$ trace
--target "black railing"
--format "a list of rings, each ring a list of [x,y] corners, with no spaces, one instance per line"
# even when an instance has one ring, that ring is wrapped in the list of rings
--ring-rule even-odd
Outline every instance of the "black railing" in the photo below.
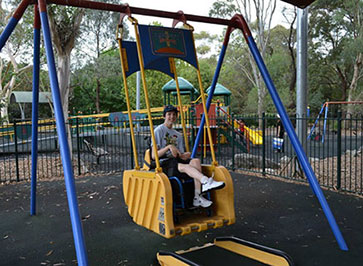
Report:
[[[211,117],[211,126],[217,162],[231,170],[239,169],[244,171],[302,181],[306,180],[300,168],[291,144],[285,133],[283,148],[280,152],[273,148],[273,140],[276,136],[276,129],[277,117],[266,115],[261,117],[234,115],[230,116],[222,115],[217,118]],[[322,186],[351,192],[363,195],[363,181],[362,174],[363,120],[362,116],[343,118],[339,114],[337,118],[326,118],[325,131],[323,119],[317,123],[314,132],[310,133],[314,120],[310,118],[301,119],[307,123],[307,134],[312,136],[306,143],[306,152],[316,176]],[[69,132],[71,136],[74,172],[76,176],[91,174],[105,174],[121,172],[134,167],[134,158],[132,152],[131,136],[128,122],[123,121],[110,123],[107,118],[76,118],[69,121]],[[0,183],[30,180],[31,168],[31,123],[22,121],[18,121],[10,125],[2,125],[0,133]],[[60,157],[55,123],[51,120],[39,123],[38,156],[38,164],[37,175],[39,179],[50,179],[64,176]],[[134,121],[135,137],[139,163],[143,164],[144,152],[148,147],[148,140],[150,133],[147,120],[142,118]],[[202,139],[198,149],[198,157],[205,163],[211,163],[209,141]],[[187,127],[189,142],[191,148],[197,132],[200,118],[188,118]],[[163,118],[159,117],[154,119],[155,126],[163,122]],[[263,125],[260,130],[256,129],[259,124]],[[294,125],[296,118],[291,118]],[[176,128],[182,129],[179,124]]]

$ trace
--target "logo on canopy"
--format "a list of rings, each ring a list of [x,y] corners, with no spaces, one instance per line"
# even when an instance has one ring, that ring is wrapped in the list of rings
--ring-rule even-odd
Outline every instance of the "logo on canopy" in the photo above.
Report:
[[[179,56],[186,56],[186,51],[185,44],[184,35],[182,31],[168,28],[154,28],[150,27],[149,30],[153,54],[157,55],[160,54],[164,55],[166,54],[170,56],[176,55]]]
[[[192,65],[196,68],[198,68],[196,54],[191,30],[170,28],[164,27],[154,26],[138,25],[139,32],[142,51],[144,62],[144,66],[147,67],[153,65],[158,64],[160,58],[178,58],[187,62]]]

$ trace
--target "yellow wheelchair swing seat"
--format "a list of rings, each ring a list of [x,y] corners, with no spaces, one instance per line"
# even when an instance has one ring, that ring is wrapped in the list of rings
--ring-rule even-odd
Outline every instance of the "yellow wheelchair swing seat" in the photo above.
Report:
[[[166,238],[171,238],[180,235],[185,235],[190,233],[203,231],[212,228],[216,228],[235,223],[234,201],[234,197],[232,180],[230,174],[224,166],[216,166],[214,170],[214,180],[225,182],[225,188],[209,192],[213,203],[209,211],[203,211],[183,216],[176,224],[175,219],[176,212],[173,209],[173,193],[171,184],[169,179],[163,172],[149,171],[145,165],[142,170],[128,170],[124,171],[123,180],[123,191],[125,202],[128,207],[128,211],[134,222],[151,230]],[[205,175],[212,176],[212,166],[208,165],[202,165],[202,170]]]

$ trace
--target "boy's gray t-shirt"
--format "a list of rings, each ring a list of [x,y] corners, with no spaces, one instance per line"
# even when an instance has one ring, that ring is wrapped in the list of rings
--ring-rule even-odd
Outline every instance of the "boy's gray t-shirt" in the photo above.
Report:
[[[184,150],[183,135],[179,132],[174,129],[170,129],[163,124],[157,126],[154,132],[157,145],[157,148],[160,149],[165,147],[170,144],[175,145],[173,146],[177,147],[180,152],[180,153],[184,153]]]

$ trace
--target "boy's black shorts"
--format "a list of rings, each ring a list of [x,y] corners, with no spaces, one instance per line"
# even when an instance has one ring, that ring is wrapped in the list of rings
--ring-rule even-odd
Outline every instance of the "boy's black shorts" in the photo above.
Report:
[[[178,169],[178,163],[187,164],[189,164],[191,160],[191,159],[184,160],[179,158],[169,158],[160,164],[163,169],[163,171],[168,177],[177,176],[181,176],[182,174]]]

